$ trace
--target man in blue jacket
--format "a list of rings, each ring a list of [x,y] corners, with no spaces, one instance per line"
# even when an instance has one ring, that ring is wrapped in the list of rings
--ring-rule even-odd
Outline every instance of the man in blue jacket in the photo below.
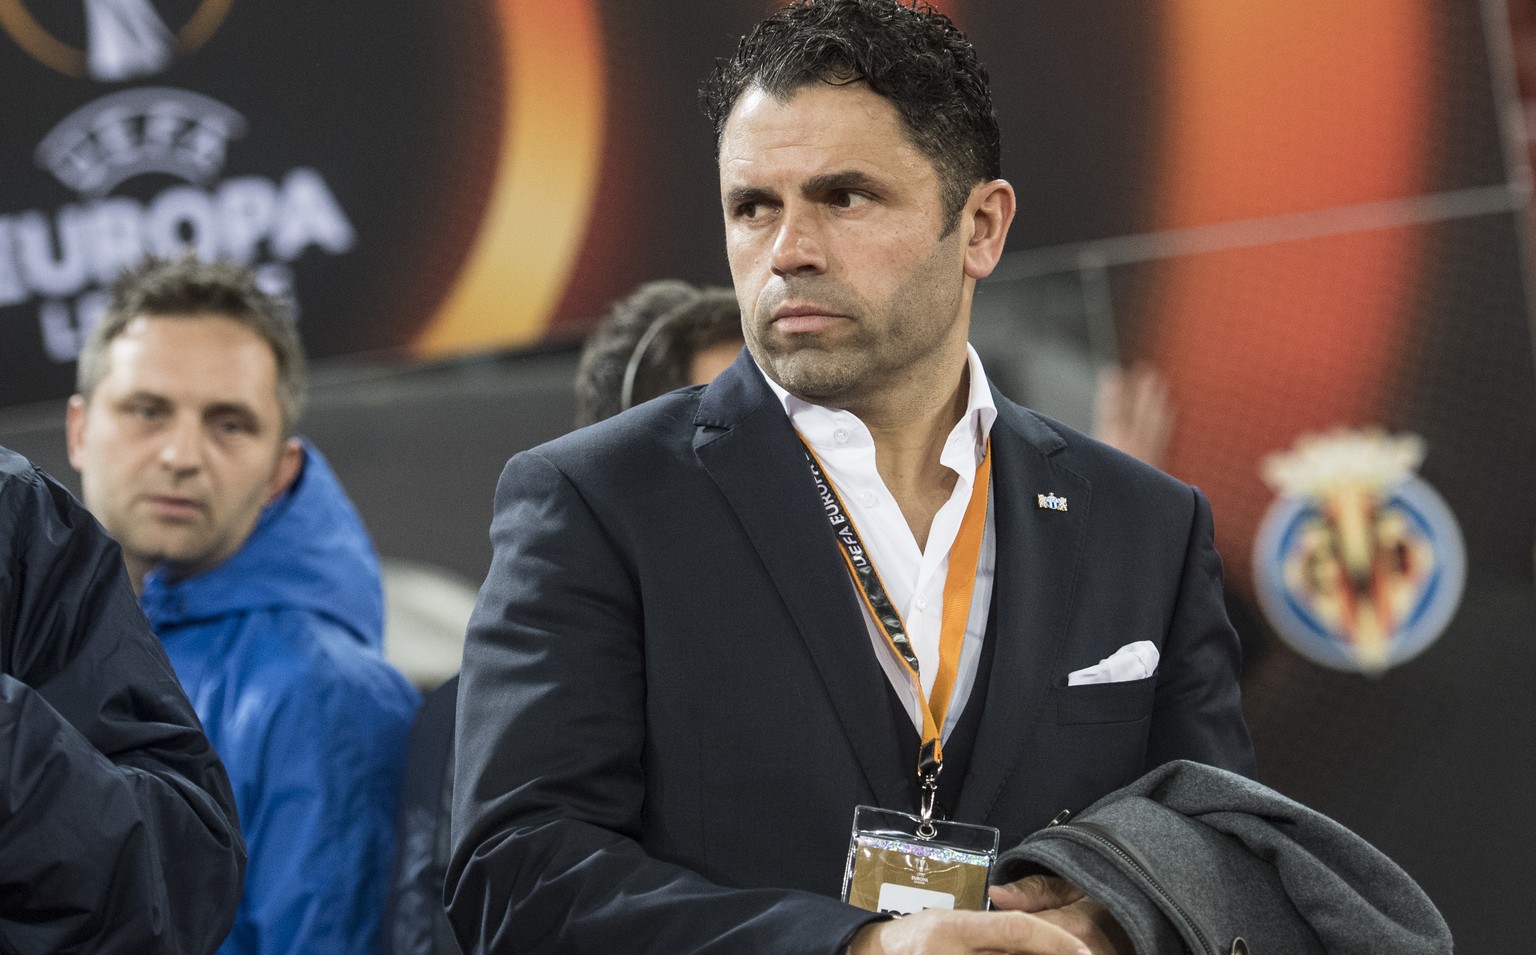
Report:
[[[304,360],[287,307],[258,288],[250,272],[237,265],[154,259],[124,275],[79,361],[78,392],[70,401],[67,432],[71,462],[81,473],[85,502],[120,544],[135,589],[218,753],[228,767],[249,855],[244,897],[222,953],[374,952],[393,845],[393,814],[407,730],[419,696],[382,658],[383,601],[377,560],[361,521],[319,452],[292,434],[303,403]]]

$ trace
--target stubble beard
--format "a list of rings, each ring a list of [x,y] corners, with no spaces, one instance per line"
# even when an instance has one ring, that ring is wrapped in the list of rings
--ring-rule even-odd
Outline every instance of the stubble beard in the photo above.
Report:
[[[207,529],[184,526],[164,526],[147,521],[131,533],[120,538],[125,553],[138,562],[151,566],[165,565],[173,569],[196,566],[207,560],[214,547]]]
[[[773,335],[772,312],[786,296],[775,297],[759,307],[756,327],[762,331],[752,352],[770,376],[792,395],[815,404],[841,408],[859,414],[862,410],[887,405],[891,397],[903,395],[917,382],[933,376],[925,368],[947,351],[954,325],[938,317],[939,313],[952,318],[960,303],[939,301],[917,293],[931,276],[920,272],[882,307],[883,319],[875,331],[862,309],[840,305],[843,295],[807,295],[819,303],[835,306],[854,323],[833,338]],[[905,395],[909,401],[923,396]]]
[[[101,523],[118,542],[128,560],[152,568],[163,566],[170,570],[174,579],[184,576],[187,569],[207,566],[222,546],[225,530],[205,508],[195,520],[178,521],[166,520],[149,512],[143,499],[136,498]]]
[[[849,394],[855,391],[860,377],[857,371],[858,360],[855,354],[838,354],[827,348],[808,343],[769,348],[764,365],[784,390],[810,403],[843,407]]]

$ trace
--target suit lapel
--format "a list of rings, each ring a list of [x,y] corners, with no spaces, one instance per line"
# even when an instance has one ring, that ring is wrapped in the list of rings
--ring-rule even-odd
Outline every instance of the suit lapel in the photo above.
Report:
[[[796,625],[873,793],[882,805],[901,808],[910,802],[910,768],[904,766],[896,728],[888,717],[884,673],[874,654],[848,573],[832,537],[798,439],[781,407],[744,350],[738,361],[703,392],[696,419],[695,452],[701,464],[730,504]]]
[[[979,821],[986,818],[1011,774],[1031,768],[1018,766],[1033,735],[1030,729],[1041,722],[1069,621],[1092,489],[1086,480],[1053,461],[1051,455],[1066,443],[1038,418],[994,392],[999,414],[992,431],[994,518],[997,535],[995,590],[996,636],[992,670],[968,774],[962,788],[956,814],[962,819]],[[1065,511],[1040,506],[1037,494],[1066,498]]]

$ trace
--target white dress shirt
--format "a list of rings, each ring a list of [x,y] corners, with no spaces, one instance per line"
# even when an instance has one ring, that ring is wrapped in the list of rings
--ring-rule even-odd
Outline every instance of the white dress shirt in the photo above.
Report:
[[[849,411],[808,403],[788,393],[764,373],[764,378],[780,400],[794,428],[814,451],[855,525],[895,607],[901,615],[919,663],[923,698],[930,694],[938,667],[944,591],[950,554],[972,494],[976,474],[997,411],[978,355],[968,344],[969,394],[965,413],[951,431],[940,454],[940,462],[958,475],[952,494],[933,518],[925,547],[920,547],[897,503],[878,473],[873,438],[865,425]],[[971,694],[984,637],[994,580],[996,549],[993,510],[989,502],[978,568],[954,689],[942,733],[947,739]],[[876,656],[920,733],[923,724],[918,697],[908,670],[886,640],[861,597],[859,602]]]

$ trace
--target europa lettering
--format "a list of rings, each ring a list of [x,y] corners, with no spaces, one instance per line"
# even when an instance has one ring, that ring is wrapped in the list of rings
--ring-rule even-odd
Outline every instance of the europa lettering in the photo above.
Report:
[[[313,246],[335,255],[349,251],[355,245],[355,231],[321,174],[310,168],[295,168],[279,182],[256,176],[230,178],[210,190],[188,185],[171,186],[146,204],[124,196],[65,206],[51,217],[38,210],[0,216],[0,307],[22,304],[35,297],[45,299],[44,314],[57,316],[62,300],[111,283],[122,269],[138,263],[146,254],[174,255],[189,247],[204,259],[226,259],[250,264],[263,258],[289,263]],[[44,327],[50,356],[59,361],[73,360],[77,346]],[[76,303],[81,325],[88,324],[86,301]]]

